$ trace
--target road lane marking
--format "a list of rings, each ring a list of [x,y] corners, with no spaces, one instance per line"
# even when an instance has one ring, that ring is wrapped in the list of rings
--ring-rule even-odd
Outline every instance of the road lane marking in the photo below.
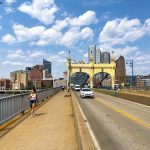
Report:
[[[117,112],[130,119],[144,126],[145,127],[149,128],[150,127],[150,123],[148,123],[137,117],[135,117],[135,116],[128,113],[124,111],[123,110],[116,107],[108,103],[96,98],[97,101],[104,104],[105,105],[110,108]]]
[[[125,102],[130,103],[141,106],[146,108],[150,108],[150,106],[146,105],[136,102],[135,102],[121,98],[117,97],[118,100],[121,100]],[[114,99],[116,97],[102,93],[97,92],[93,91],[99,95],[101,95],[109,97]]]

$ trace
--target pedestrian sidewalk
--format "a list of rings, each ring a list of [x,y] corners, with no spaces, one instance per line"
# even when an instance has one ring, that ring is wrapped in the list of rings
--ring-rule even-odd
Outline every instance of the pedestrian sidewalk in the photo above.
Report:
[[[0,150],[77,150],[78,148],[77,139],[75,129],[74,120],[71,102],[71,98],[69,97],[64,97],[65,92],[60,92],[53,97],[45,104],[41,107],[35,112],[35,117],[29,117],[22,122],[3,137],[0,140]]]

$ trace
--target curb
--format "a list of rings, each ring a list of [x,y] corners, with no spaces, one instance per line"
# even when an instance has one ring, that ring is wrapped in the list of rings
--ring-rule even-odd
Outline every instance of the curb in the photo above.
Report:
[[[86,124],[87,121],[82,114],[82,112],[81,112],[77,102],[77,100],[73,92],[71,90],[71,96],[73,111],[75,119],[75,126],[77,134],[77,138],[79,147],[79,150],[96,150],[96,148],[92,139],[89,132],[87,127]]]

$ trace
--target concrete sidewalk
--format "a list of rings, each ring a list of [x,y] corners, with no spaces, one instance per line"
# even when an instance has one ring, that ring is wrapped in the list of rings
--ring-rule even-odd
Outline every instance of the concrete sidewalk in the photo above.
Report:
[[[64,97],[64,92],[60,92],[53,97],[44,105],[38,109],[35,113],[35,117],[29,117],[13,129],[3,137],[0,140],[0,150],[77,150],[78,148],[77,139],[75,130],[74,119],[72,109],[71,101],[71,97]]]

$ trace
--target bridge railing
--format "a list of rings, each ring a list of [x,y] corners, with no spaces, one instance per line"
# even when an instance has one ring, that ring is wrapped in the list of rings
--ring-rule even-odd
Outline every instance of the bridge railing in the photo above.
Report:
[[[9,96],[2,98],[0,98],[0,125],[4,124],[4,123],[13,118],[19,114],[23,112],[29,108],[30,107],[29,105],[29,101],[28,99],[29,93],[26,93],[22,94],[18,94],[13,96]],[[38,101],[38,103],[45,99],[46,98],[58,92],[59,90],[60,92],[60,88],[53,88],[45,90],[37,91]]]

